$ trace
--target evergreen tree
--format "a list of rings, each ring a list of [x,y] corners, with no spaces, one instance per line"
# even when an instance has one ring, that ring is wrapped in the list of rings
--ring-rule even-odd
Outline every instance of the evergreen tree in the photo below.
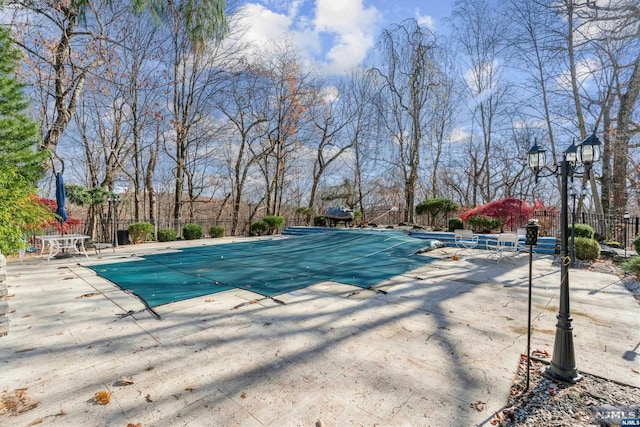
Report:
[[[22,93],[23,86],[17,80],[15,72],[20,60],[20,53],[13,45],[7,29],[0,27],[0,250],[4,253],[13,253],[23,246],[22,238],[24,233],[31,228],[40,227],[51,215],[33,197],[38,180],[44,175],[44,160],[49,156],[47,152],[38,151],[38,129],[36,123],[29,119],[25,113],[28,103]]]
[[[26,114],[28,103],[22,92],[23,86],[16,78],[16,72],[20,59],[20,51],[14,47],[7,28],[0,28],[0,155],[2,168],[15,168],[21,176],[25,178],[27,182],[35,185],[43,175],[44,162],[49,153],[37,151],[39,134],[37,124],[28,118]]]

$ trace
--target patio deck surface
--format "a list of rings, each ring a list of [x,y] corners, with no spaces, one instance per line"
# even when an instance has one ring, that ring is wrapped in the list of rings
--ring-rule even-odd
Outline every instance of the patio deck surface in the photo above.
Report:
[[[524,253],[514,263],[497,263],[481,250],[466,251],[454,262],[454,248],[443,248],[427,253],[437,260],[375,286],[378,292],[327,281],[278,296],[278,302],[246,290],[231,290],[158,307],[159,321],[141,302],[83,266],[87,259],[53,260],[48,263],[33,254],[22,264],[12,260],[7,267],[9,334],[0,338],[0,393],[8,395],[22,389],[25,402],[35,404],[19,414],[0,413],[0,425],[27,425],[41,419],[42,425],[143,426],[313,426],[320,418],[326,426],[369,425],[401,426],[489,425],[494,413],[504,406],[522,353],[526,351],[528,257]],[[640,307],[616,276],[581,270],[571,270],[571,307],[574,320],[576,360],[579,370],[640,387]],[[534,256],[532,348],[552,353],[559,293],[559,269],[546,254]],[[92,263],[110,262],[181,247],[244,241],[241,237],[124,246],[90,258]],[[92,399],[100,390],[112,393],[109,405],[99,405]],[[470,405],[479,401],[487,403],[483,412]]]

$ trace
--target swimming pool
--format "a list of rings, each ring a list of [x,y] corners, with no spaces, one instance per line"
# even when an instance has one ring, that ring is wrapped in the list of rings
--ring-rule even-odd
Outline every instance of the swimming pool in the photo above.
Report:
[[[90,266],[98,275],[135,294],[149,306],[153,307],[232,289],[245,289],[267,297],[272,297],[324,281],[332,281],[363,288],[367,288],[430,262],[433,258],[416,254],[432,247],[432,241],[407,236],[400,232],[375,232],[355,230],[345,230],[273,240],[258,240],[238,243],[220,244],[181,249],[175,252],[149,255],[137,260]]]

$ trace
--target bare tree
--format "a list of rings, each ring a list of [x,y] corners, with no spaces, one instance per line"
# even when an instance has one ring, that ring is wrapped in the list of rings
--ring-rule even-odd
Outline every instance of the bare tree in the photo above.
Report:
[[[43,133],[41,149],[48,150],[55,156],[58,142],[74,115],[89,72],[104,61],[106,35],[102,31],[104,24],[100,8],[84,7],[84,21],[91,23],[91,30],[79,30],[80,10],[77,2],[61,2],[55,8],[34,0],[10,1],[16,16],[16,40],[25,53],[29,67],[26,71],[33,74],[25,77],[38,89],[38,99],[41,116],[41,128]],[[109,14],[112,18],[117,15]]]
[[[380,116],[395,146],[395,159],[398,172],[402,175],[404,186],[405,221],[414,222],[415,193],[420,165],[420,148],[426,128],[431,122],[431,104],[433,97],[433,88],[439,84],[437,69],[437,49],[434,36],[429,30],[421,26],[412,18],[383,30],[379,44],[383,66],[372,71],[379,76],[382,91]]]
[[[214,40],[201,49],[193,45],[187,30],[189,18],[184,9],[188,5],[171,3],[168,7],[166,23],[168,27],[170,37],[168,49],[170,57],[168,61],[167,76],[171,84],[169,96],[170,113],[174,134],[171,147],[167,147],[167,153],[175,163],[175,181],[173,217],[177,222],[181,221],[185,187],[189,187],[195,180],[187,178],[188,156],[200,150],[199,146],[211,138],[207,106],[221,81],[222,69],[221,57],[224,50],[218,40]],[[194,188],[189,188],[188,192],[194,195]]]
[[[506,81],[501,63],[505,42],[506,24],[491,3],[478,0],[456,1],[453,13],[453,29],[454,37],[461,50],[461,58],[465,67],[463,80],[469,96],[471,105],[470,111],[474,125],[470,143],[474,146],[468,151],[473,157],[472,168],[473,188],[473,205],[492,200],[495,196],[495,187],[491,179],[493,169],[499,167],[498,163],[492,163],[492,151],[494,147],[494,139],[504,115],[509,87]]]
[[[322,90],[316,90],[313,99],[309,101],[306,113],[310,120],[311,134],[308,139],[306,147],[313,152],[314,157],[312,171],[312,180],[308,203],[307,222],[309,222],[316,203],[317,194],[320,182],[328,168],[347,151],[353,147],[354,143],[347,135],[347,126],[355,117],[355,111],[348,105],[352,100],[346,96],[348,92],[340,87],[327,86]]]
[[[222,151],[229,169],[232,191],[232,205],[231,234],[235,235],[238,230],[239,220],[245,185],[250,176],[253,167],[259,159],[263,155],[259,141],[265,137],[267,120],[264,111],[259,107],[263,104],[264,96],[263,77],[248,70],[240,69],[228,73],[226,78],[229,83],[218,95],[217,107],[230,123],[228,134]]]
[[[283,206],[283,198],[288,181],[287,173],[293,162],[293,158],[300,145],[298,134],[299,129],[303,126],[304,114],[306,108],[304,104],[310,90],[307,82],[309,74],[300,69],[299,53],[293,46],[292,41],[285,39],[277,40],[265,51],[260,54],[261,60],[253,66],[255,72],[263,75],[265,79],[264,115],[268,122],[268,131],[263,142],[264,146],[260,151],[269,154],[261,157],[259,165],[265,181],[266,189],[266,215],[279,215]]]

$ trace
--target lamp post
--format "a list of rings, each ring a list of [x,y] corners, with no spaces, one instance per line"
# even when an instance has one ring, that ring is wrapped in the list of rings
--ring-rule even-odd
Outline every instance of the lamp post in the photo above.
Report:
[[[624,222],[625,226],[624,231],[624,257],[626,260],[627,256],[627,253],[628,235],[627,236],[628,230],[628,226],[630,218],[629,212],[625,210],[623,217]]]
[[[529,391],[530,375],[530,352],[531,330],[532,295],[532,272],[533,252],[533,248],[537,243],[539,225],[537,219],[530,219],[526,227],[525,243],[529,248],[529,275],[528,298],[528,317],[527,340],[527,365],[526,386],[524,392]]]
[[[571,153],[564,152],[562,160],[552,167],[546,166],[546,150],[535,143],[528,152],[528,164],[535,174],[536,182],[542,170],[547,169],[552,173],[548,176],[560,174],[561,182],[561,206],[560,225],[561,231],[560,254],[560,270],[561,274],[559,311],[557,317],[556,330],[552,360],[546,374],[552,378],[571,383],[579,381],[582,377],[578,373],[575,361],[572,320],[570,313],[569,282],[569,269],[570,259],[568,255],[568,184],[569,178],[574,176],[576,164],[584,164],[587,176],[590,172],[591,165],[599,160],[601,151],[601,143],[596,135],[592,134],[577,147],[576,151],[575,164],[570,164]]]
[[[569,194],[572,198],[572,205],[571,238],[571,243],[569,247],[570,259],[570,266],[575,268],[575,222],[576,196],[577,194],[574,186],[573,173],[570,174],[571,182],[571,186]],[[572,172],[575,167],[577,160],[577,147],[575,144],[575,140],[572,140],[571,145],[563,152],[564,158],[569,164]]]
[[[107,201],[112,204],[113,208],[112,222],[113,224],[113,244],[114,248],[118,246],[117,213],[117,206],[121,200],[118,194],[113,193],[107,197]]]

